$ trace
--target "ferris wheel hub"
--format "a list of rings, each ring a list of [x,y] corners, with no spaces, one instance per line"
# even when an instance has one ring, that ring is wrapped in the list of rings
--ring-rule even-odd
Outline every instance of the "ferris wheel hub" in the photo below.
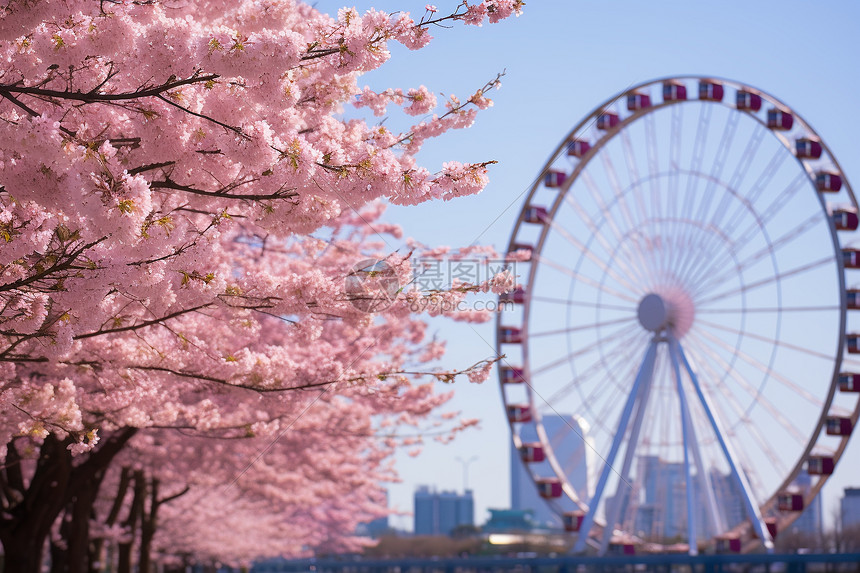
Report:
[[[639,321],[643,328],[656,333],[667,329],[677,338],[683,337],[692,325],[695,313],[692,300],[686,292],[679,288],[673,286],[672,288],[662,289],[660,293],[651,293],[642,298],[639,304],[637,313]]]

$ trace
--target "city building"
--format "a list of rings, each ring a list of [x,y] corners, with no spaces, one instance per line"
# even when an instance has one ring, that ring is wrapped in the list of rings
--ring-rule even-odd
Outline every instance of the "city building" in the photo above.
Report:
[[[414,535],[448,535],[459,525],[474,525],[474,502],[472,490],[466,490],[464,494],[448,491],[437,492],[426,486],[421,486],[414,492]]]
[[[581,498],[588,500],[591,492],[588,477],[589,458],[594,455],[586,446],[588,427],[587,423],[579,417],[570,415],[545,415],[541,419],[549,441],[557,460],[566,473],[568,479]],[[519,452],[511,444],[511,506],[512,510],[529,511],[535,524],[540,527],[562,528],[561,519],[548,502],[539,496],[529,471],[521,460]],[[539,442],[535,425],[526,424],[521,431],[521,438],[524,443]],[[541,477],[553,477],[555,474],[547,461],[528,464]],[[576,509],[572,501],[565,496],[554,502],[562,512]]]
[[[841,500],[841,525],[843,531],[854,528],[860,527],[860,488],[844,488],[844,496]]]

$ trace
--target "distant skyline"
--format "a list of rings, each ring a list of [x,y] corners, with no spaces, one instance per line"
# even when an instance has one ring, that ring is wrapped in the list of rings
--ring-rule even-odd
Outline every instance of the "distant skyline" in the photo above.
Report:
[[[436,39],[427,50],[415,54],[395,47],[393,62],[359,81],[377,88],[426,86],[432,90],[465,97],[503,69],[502,89],[492,94],[495,106],[479,115],[476,125],[441,142],[428,142],[420,157],[432,171],[448,160],[472,161],[499,160],[490,170],[491,183],[481,196],[414,208],[390,208],[385,219],[403,224],[405,234],[428,244],[470,245],[473,241],[503,249],[521,205],[521,196],[566,132],[600,102],[638,82],[672,75],[705,74],[734,79],[763,89],[782,99],[804,116],[829,145],[851,183],[860,186],[860,156],[856,142],[860,121],[854,102],[860,91],[860,76],[852,72],[860,45],[855,29],[860,25],[860,4],[851,1],[813,3],[792,1],[693,3],[679,2],[616,2],[610,9],[598,2],[528,3],[520,19],[478,29],[460,26],[431,30]],[[487,520],[487,507],[507,508],[510,498],[509,465],[510,440],[495,378],[480,386],[463,381],[438,390],[456,392],[450,406],[467,418],[481,418],[481,429],[465,433],[448,446],[429,442],[418,457],[399,456],[397,463],[403,482],[389,486],[392,507],[409,514],[415,484],[431,483],[442,489],[462,489],[462,466],[454,458],[479,457],[469,468],[470,486],[474,489],[477,524]],[[493,354],[493,325],[465,325],[433,320],[429,331],[450,343],[444,363],[455,368]],[[855,435],[823,493],[824,528],[832,526],[845,487],[860,486],[860,440]],[[417,17],[424,12],[424,2],[355,2],[360,11],[372,5],[388,11],[407,10]],[[410,529],[412,517],[392,516],[392,526]],[[342,4],[325,0],[315,6],[333,14]],[[860,324],[852,313],[848,329],[860,330]],[[439,10],[453,9],[457,3],[439,4]],[[387,125],[403,121],[393,116]]]

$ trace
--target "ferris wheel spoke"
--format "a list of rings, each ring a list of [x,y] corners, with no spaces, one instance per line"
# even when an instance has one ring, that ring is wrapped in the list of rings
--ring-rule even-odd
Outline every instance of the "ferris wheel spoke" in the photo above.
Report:
[[[713,107],[712,105],[701,105],[699,111],[699,117],[695,136],[686,188],[684,195],[681,219],[688,221],[694,220],[694,211],[696,207],[698,186],[701,178],[696,175],[702,173],[702,163],[704,158]],[[683,268],[685,259],[689,256],[691,249],[686,249],[678,253],[679,257],[671,263],[673,268]],[[680,235],[682,244],[691,244],[691,230],[682,228]],[[706,199],[703,196],[699,206]]]
[[[649,385],[652,376],[657,344],[656,340],[652,340],[645,354],[640,368],[624,408],[620,415],[616,432],[609,452],[604,460],[604,464],[596,487],[594,496],[589,500],[588,509],[585,516],[576,542],[573,548],[573,552],[580,553],[584,550],[606,483],[613,468],[614,461],[626,433],[627,426],[634,406],[639,397],[642,384]],[[606,527],[613,527],[608,523]]]
[[[614,248],[595,221],[585,210],[582,205],[574,200],[570,194],[564,194],[564,204],[572,210],[586,226],[589,232],[589,236],[595,239],[602,248],[609,254],[613,253]],[[647,277],[645,271],[640,265],[629,265],[625,259],[620,257],[615,257],[614,261],[618,266],[620,271],[626,274],[640,282],[647,282]],[[609,215],[607,211],[601,210],[602,217],[606,220]],[[616,240],[620,241],[622,240],[616,233]],[[615,232],[621,232],[616,227]]]
[[[747,195],[743,197],[740,205],[736,208],[724,227],[728,235],[732,235],[737,226],[741,224],[761,195],[766,190],[778,171],[788,154],[786,154],[784,148],[777,148],[774,153],[771,159],[754,184]]]
[[[792,351],[807,354],[814,357],[824,359],[832,362],[834,356],[810,349],[806,347],[792,344],[778,339],[762,336],[749,331],[743,331],[739,329],[729,327],[701,319],[696,320],[698,324],[731,333],[746,336],[764,342],[782,347]],[[827,307],[810,307],[801,310],[813,310],[817,311],[828,310],[839,310],[839,306],[831,306]],[[776,309],[780,312],[786,312],[792,309]],[[816,405],[823,405],[820,402]],[[754,312],[754,309],[748,312]]]
[[[687,371],[700,402],[719,442],[721,448],[735,481],[741,492],[748,516],[756,532],[769,552],[773,550],[773,543],[769,532],[764,525],[763,518],[754,499],[748,482],[745,476],[741,473],[734,454],[733,449],[725,439],[720,421],[716,418],[707,398],[700,385],[696,374],[688,360],[680,344],[672,338],[669,344],[674,344],[682,363]]]
[[[799,385],[767,366],[756,360],[748,354],[733,347],[718,337],[702,329],[697,329],[696,332],[711,342],[720,346],[727,351],[731,351],[745,362],[769,377],[782,384],[817,408],[823,407],[824,402]],[[738,334],[762,341],[792,349],[819,358],[823,357],[832,360],[832,356],[826,356],[820,353],[805,349],[752,333],[724,327],[707,322],[708,325],[734,334]]]
[[[709,349],[706,345],[699,343],[696,353],[700,358],[696,361],[706,368],[700,357],[705,356],[715,363],[717,367],[726,371],[728,376],[752,398],[768,412],[798,444],[803,444],[806,437],[798,431],[795,424],[788,420],[772,402],[735,371],[723,357]],[[738,400],[736,396],[723,385],[715,385],[720,391],[732,408],[739,420],[756,438],[759,448],[766,452],[772,463],[779,466],[781,470],[785,469],[779,457],[771,451],[756,425],[749,420],[749,407],[745,408]],[[716,371],[711,370],[713,375],[717,375]]]
[[[570,277],[586,284],[611,296],[633,303],[638,303],[637,299],[633,297],[611,288],[600,282],[596,281],[584,274],[578,273],[559,263],[551,260],[543,256],[539,256],[538,261]]]
[[[765,135],[768,131],[760,124],[756,123],[755,127],[752,132],[743,153],[727,186],[729,193],[724,193],[720,203],[714,212],[710,220],[711,227],[720,227],[731,203],[733,195],[738,192],[749,171],[749,169],[760,148]]]
[[[529,370],[532,376],[545,373],[547,371],[555,368],[573,358],[576,358],[592,352],[608,340],[618,337],[620,331],[629,332],[635,332],[639,329],[635,327],[627,327],[618,331],[613,331],[612,333],[602,337],[590,344],[573,352],[569,352],[559,358],[537,368]]]
[[[822,306],[784,307],[763,307],[731,308],[699,309],[695,310],[697,315],[708,314],[732,314],[755,313],[778,313],[801,312],[818,312],[839,310],[841,306],[833,305],[826,305]],[[832,356],[827,357],[832,358]]]
[[[740,273],[751,267],[763,259],[769,256],[773,257],[776,252],[798,239],[821,223],[822,219],[819,213],[815,213],[803,221],[763,248],[737,263],[736,267],[732,269],[733,273]],[[703,277],[714,276],[714,270],[721,267],[714,265],[704,269],[695,277],[691,279],[692,284],[702,284],[697,293],[707,292],[708,284],[723,282],[731,278],[731,273],[725,273],[705,282]]]
[[[613,278],[617,283],[633,292],[638,292],[641,288],[631,283],[617,272],[610,267],[608,263],[574,237],[562,226],[553,219],[550,224],[554,231],[555,231],[566,240],[583,255],[591,261],[597,266],[606,274]]]
[[[530,299],[533,302],[543,302],[568,306],[579,307],[586,307],[592,309],[599,309],[614,310],[632,312],[637,311],[635,306],[610,305],[604,304],[599,304],[592,302],[572,301],[568,299],[561,299],[550,297],[532,295]]]
[[[599,210],[602,216],[602,220],[608,225],[614,236],[617,245],[623,244],[627,233],[623,232],[619,226],[609,207],[604,200],[600,189],[588,171],[582,171],[581,176],[592,198]],[[642,262],[646,257],[637,243],[634,240],[633,245],[639,256],[630,258],[632,266],[636,268],[635,275],[639,277],[646,282],[649,276],[648,269],[643,266]],[[602,234],[598,232],[594,235],[599,241],[602,237]],[[612,254],[614,250],[611,246],[606,249],[608,253]],[[635,228],[628,226],[628,230],[632,230]],[[618,256],[614,260],[619,260]]]
[[[833,262],[833,257],[828,257],[795,268],[789,271],[777,273],[770,277],[727,291],[712,296],[706,299],[697,301],[697,306],[700,306],[721,300],[783,280],[783,279],[807,272]]]
[[[556,335],[595,329],[607,326],[628,323],[632,323],[636,320],[635,316],[621,318],[607,321],[586,324],[584,325],[534,333],[530,332],[529,335],[530,338]]]

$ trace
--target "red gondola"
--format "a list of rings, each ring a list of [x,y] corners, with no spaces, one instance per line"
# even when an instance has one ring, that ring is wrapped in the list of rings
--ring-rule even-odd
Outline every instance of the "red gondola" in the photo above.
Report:
[[[804,508],[804,502],[803,495],[798,493],[785,492],[779,494],[777,498],[777,506],[780,511],[802,511]]]
[[[562,497],[562,484],[558,478],[541,478],[536,481],[539,495],[545,499],[552,499]]]
[[[614,555],[635,555],[635,545],[631,543],[610,543],[608,546],[608,553]]]
[[[833,473],[835,465],[833,456],[826,456],[812,455],[808,458],[807,465],[807,472],[811,475],[830,475]]]
[[[619,124],[619,117],[617,114],[610,112],[605,112],[600,114],[597,118],[596,125],[597,129],[603,130],[607,130],[611,129],[615,127]]]
[[[500,375],[503,384],[517,384],[525,382],[523,369],[509,366],[502,366],[500,369]]]
[[[721,83],[711,80],[702,80],[699,84],[699,99],[709,101],[722,101],[724,94],[724,89]]]
[[[860,374],[852,373],[840,373],[838,381],[839,385],[839,390],[842,392],[860,392]]]
[[[510,327],[502,327],[500,330],[500,339],[502,343],[513,344],[520,344],[522,341],[522,333],[520,328]]]
[[[762,99],[760,95],[741,90],[737,92],[736,101],[736,109],[756,112],[760,110],[762,105]]]
[[[778,531],[778,523],[777,519],[773,517],[768,517],[770,518],[765,518],[765,524],[770,534],[772,539],[776,538]]]
[[[860,309],[860,289],[848,289],[846,295],[846,304],[847,308],[853,310]]]
[[[533,463],[545,461],[545,453],[543,447],[540,443],[527,443],[522,445],[519,451],[521,460],[526,463]]]
[[[528,244],[520,243],[514,243],[511,247],[509,252],[513,253],[517,251],[528,251],[530,252],[529,256],[527,260],[530,260],[533,253],[533,246]]]
[[[568,156],[572,156],[580,158],[591,149],[591,147],[588,141],[576,139],[572,141],[568,144],[568,148],[567,152]]]
[[[563,514],[562,518],[565,531],[572,532],[578,532],[580,529],[585,516],[585,513],[581,511],[575,511],[573,512],[567,512]]]
[[[860,223],[857,213],[852,210],[844,209],[835,209],[831,216],[836,230],[848,230],[853,231],[858,229],[858,223]]]
[[[853,249],[849,248],[842,250],[843,256],[843,264],[845,268],[852,268],[850,269],[860,268],[860,249]]]
[[[819,141],[807,138],[801,138],[796,141],[796,157],[803,159],[819,159],[822,154],[822,147]]]
[[[529,404],[510,404],[506,406],[508,419],[512,423],[519,423],[530,422],[532,418],[531,410]]]
[[[772,109],[767,111],[767,126],[772,129],[777,130],[788,130],[792,128],[793,124],[793,117],[791,113],[777,109]]]
[[[665,82],[663,85],[663,101],[679,101],[686,100],[687,98],[686,86],[679,82]]]
[[[853,428],[853,423],[849,417],[841,416],[837,416],[828,416],[825,423],[827,435],[843,436],[847,436],[851,435]]]
[[[544,177],[544,183],[546,187],[553,188],[557,188],[562,186],[566,179],[568,175],[564,172],[559,170],[549,170]]]
[[[651,107],[651,102],[650,97],[648,94],[641,92],[632,92],[627,95],[627,109],[630,111],[635,111]]]
[[[522,288],[518,288],[513,291],[506,293],[500,295],[500,302],[511,302],[515,304],[525,304],[525,292]]]
[[[815,182],[817,190],[824,192],[838,192],[842,186],[842,181],[841,176],[835,173],[821,171],[816,174]]]
[[[735,535],[727,535],[716,538],[716,542],[715,551],[718,553],[740,553],[741,549],[741,540],[739,536]]]
[[[547,220],[548,213],[546,208],[538,206],[530,206],[525,210],[524,217],[524,221],[529,223],[544,224]]]

